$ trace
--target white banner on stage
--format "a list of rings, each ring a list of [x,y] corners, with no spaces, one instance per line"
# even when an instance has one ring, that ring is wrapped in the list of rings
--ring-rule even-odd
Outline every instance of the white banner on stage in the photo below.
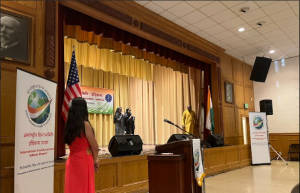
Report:
[[[192,139],[193,147],[193,152],[194,166],[195,178],[199,186],[202,186],[203,180],[205,176],[204,170],[202,162],[202,158],[200,146],[200,139]]]
[[[37,76],[19,69],[17,71],[16,109],[15,128],[15,154],[14,177],[14,193],[53,193],[54,165],[54,153],[55,131],[55,116],[56,83]]]
[[[270,164],[270,151],[269,146],[267,124],[266,113],[264,112],[249,112],[250,135],[251,139],[251,144],[252,160],[252,164]]]

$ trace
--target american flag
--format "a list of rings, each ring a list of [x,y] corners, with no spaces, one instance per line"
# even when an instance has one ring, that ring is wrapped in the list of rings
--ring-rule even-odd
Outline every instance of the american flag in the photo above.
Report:
[[[65,121],[67,120],[69,105],[70,101],[74,98],[81,97],[81,91],[79,83],[79,79],[77,66],[75,56],[75,51],[73,51],[72,56],[71,63],[69,71],[68,79],[67,83],[67,87],[64,94],[64,99],[62,109],[62,115]]]

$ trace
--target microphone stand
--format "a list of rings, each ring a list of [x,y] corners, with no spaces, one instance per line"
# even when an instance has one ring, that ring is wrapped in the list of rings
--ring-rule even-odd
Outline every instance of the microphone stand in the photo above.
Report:
[[[179,127],[178,125],[174,124],[174,126],[185,132],[191,136],[192,136],[197,139],[198,138],[194,135]]]

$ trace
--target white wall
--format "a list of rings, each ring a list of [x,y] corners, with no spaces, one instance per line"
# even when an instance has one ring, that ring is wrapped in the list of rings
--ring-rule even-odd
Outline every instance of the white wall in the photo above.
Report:
[[[267,78],[265,83],[254,82],[254,96],[255,108],[256,112],[260,112],[259,101],[266,99],[271,99],[273,104],[273,115],[268,115],[267,117],[268,119],[269,133],[299,133],[299,56],[293,58],[287,59],[280,61],[276,61],[271,64]]]

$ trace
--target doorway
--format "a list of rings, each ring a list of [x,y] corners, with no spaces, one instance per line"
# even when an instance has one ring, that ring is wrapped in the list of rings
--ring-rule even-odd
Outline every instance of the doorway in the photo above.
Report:
[[[243,135],[243,139],[244,145],[249,144],[250,142],[250,134],[249,121],[249,117],[242,117],[242,121]]]

